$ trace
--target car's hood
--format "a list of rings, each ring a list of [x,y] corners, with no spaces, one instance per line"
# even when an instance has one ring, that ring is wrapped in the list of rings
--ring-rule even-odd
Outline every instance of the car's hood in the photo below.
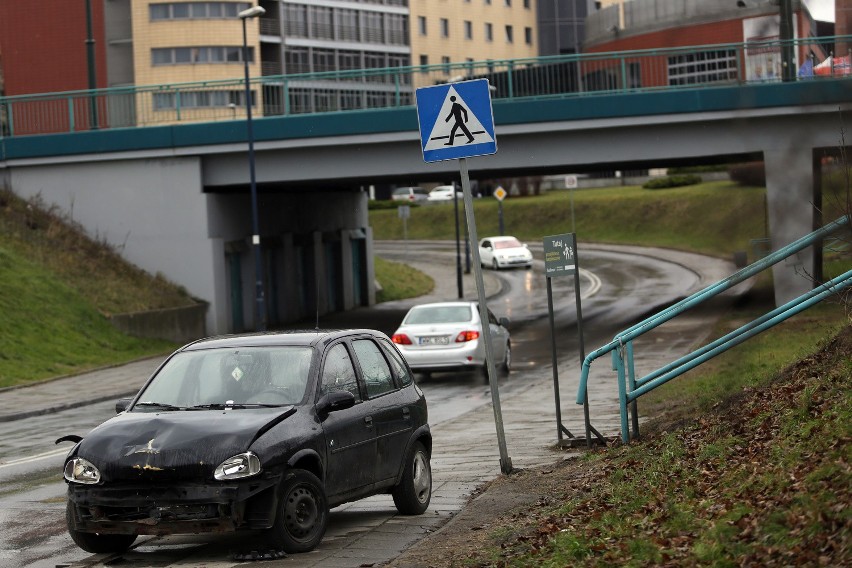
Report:
[[[212,479],[213,472],[220,463],[233,455],[247,451],[258,436],[296,411],[290,406],[277,408],[196,411],[142,412],[130,412],[116,416],[96,428],[84,437],[77,448],[77,455],[89,460],[99,468],[104,481],[137,480]]]

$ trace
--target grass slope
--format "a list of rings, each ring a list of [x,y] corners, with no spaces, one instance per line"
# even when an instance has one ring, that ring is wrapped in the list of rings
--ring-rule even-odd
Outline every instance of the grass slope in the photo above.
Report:
[[[3,315],[0,327],[0,388],[128,361],[144,356],[168,352],[174,345],[163,341],[145,340],[122,335],[109,324],[106,314],[185,305],[194,302],[185,292],[158,276],[152,276],[122,260],[112,247],[87,237],[80,227],[37,202],[24,202],[6,190],[0,190],[0,311]]]

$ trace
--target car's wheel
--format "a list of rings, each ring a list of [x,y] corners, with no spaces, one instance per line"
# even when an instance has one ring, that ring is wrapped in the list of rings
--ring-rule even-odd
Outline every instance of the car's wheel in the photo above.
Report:
[[[273,547],[282,549],[288,553],[298,553],[312,551],[322,540],[328,524],[328,504],[322,483],[316,476],[305,470],[295,469],[286,472],[281,486],[279,503],[275,522],[267,532],[267,540]]]
[[[415,442],[410,449],[406,458],[402,478],[399,484],[392,489],[392,496],[397,509],[402,515],[419,515],[425,512],[430,502],[432,486],[430,459],[429,455],[421,442]]]
[[[127,550],[138,537],[135,535],[91,533],[78,531],[72,528],[74,525],[74,505],[69,501],[66,507],[66,520],[69,534],[76,545],[86,552],[93,553],[118,553]]]
[[[492,269],[494,270],[498,270],[499,268],[498,262],[496,258],[492,260]]]
[[[512,361],[511,358],[511,343],[507,342],[503,361],[501,365],[501,371],[506,375],[510,374]]]

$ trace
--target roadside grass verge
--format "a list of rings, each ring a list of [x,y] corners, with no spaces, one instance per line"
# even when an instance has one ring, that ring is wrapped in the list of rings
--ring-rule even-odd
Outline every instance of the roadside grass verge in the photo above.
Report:
[[[667,385],[652,409],[670,410],[642,427],[643,439],[628,445],[617,444],[569,462],[552,474],[554,490],[561,494],[552,505],[533,507],[496,520],[479,553],[468,557],[466,565],[531,567],[582,566],[785,566],[789,565],[838,566],[852,563],[852,515],[847,504],[852,502],[852,482],[848,446],[852,431],[852,324],[836,304],[823,306],[795,317]],[[736,313],[722,321],[717,333],[726,333],[744,313]]]
[[[395,300],[419,296],[431,292],[434,287],[434,280],[429,276],[407,265],[386,260],[380,257],[374,257],[376,281],[381,285],[381,289],[376,294],[376,301],[380,303]]]

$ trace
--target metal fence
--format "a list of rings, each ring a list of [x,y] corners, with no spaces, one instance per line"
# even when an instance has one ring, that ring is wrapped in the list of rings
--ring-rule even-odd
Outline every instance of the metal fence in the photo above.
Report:
[[[254,116],[267,116],[333,112],[414,105],[414,89],[424,86],[482,78],[490,80],[493,100],[586,96],[619,92],[643,92],[653,90],[702,89],[751,83],[780,83],[779,74],[763,72],[763,64],[792,43],[801,68],[810,67],[810,74],[802,72],[796,80],[831,78],[849,78],[849,56],[836,58],[826,66],[808,58],[821,51],[812,48],[830,41],[851,41],[852,35],[827,38],[723,44],[659,49],[400,67],[356,69],[297,74],[267,75],[251,79],[251,96]],[[246,103],[242,79],[171,84],[0,97],[0,137],[163,125],[190,122],[244,119]]]

